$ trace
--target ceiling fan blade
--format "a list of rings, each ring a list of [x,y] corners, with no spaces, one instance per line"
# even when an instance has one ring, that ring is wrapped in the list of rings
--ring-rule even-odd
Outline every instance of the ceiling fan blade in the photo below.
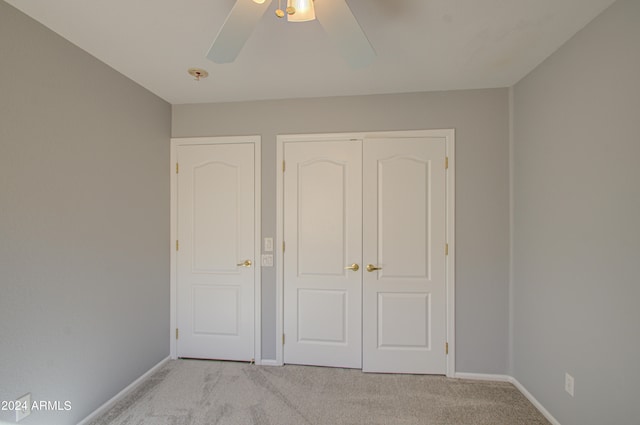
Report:
[[[322,0],[314,3],[316,13],[318,20],[334,43],[341,52],[351,67],[356,68],[364,67],[372,63],[375,58],[376,54],[374,50],[345,0]]]
[[[217,63],[229,63],[234,61],[269,6],[272,0],[266,0],[261,5],[251,0],[237,0],[213,42],[206,56],[209,59]]]

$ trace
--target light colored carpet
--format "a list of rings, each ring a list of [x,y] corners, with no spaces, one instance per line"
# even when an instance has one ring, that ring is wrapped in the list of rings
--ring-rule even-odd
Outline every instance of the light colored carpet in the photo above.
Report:
[[[459,380],[436,376],[369,374],[356,370],[302,366],[266,367],[242,363],[192,360],[178,360],[169,362],[106,413],[92,422],[91,425],[232,425],[322,425],[326,424],[473,425],[545,425],[550,424],[513,385],[505,383]]]

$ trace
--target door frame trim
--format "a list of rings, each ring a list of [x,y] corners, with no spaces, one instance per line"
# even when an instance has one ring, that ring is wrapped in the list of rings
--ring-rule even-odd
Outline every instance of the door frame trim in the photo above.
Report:
[[[257,135],[247,136],[171,138],[170,153],[170,244],[170,327],[169,331],[170,347],[170,359],[177,359],[177,347],[175,335],[175,330],[177,326],[177,275],[175,242],[177,238],[177,175],[176,171],[177,155],[178,146],[195,145],[228,144],[253,144],[254,148],[254,222],[255,229],[254,252],[254,309],[254,330],[253,357],[256,364],[261,364],[261,260],[261,143],[261,136]]]
[[[446,146],[446,155],[448,159],[448,170],[446,174],[446,238],[448,245],[448,255],[446,259],[446,335],[449,349],[446,366],[446,377],[455,377],[455,354],[456,350],[455,337],[455,129],[434,129],[432,130],[420,130],[344,133],[298,134],[277,135],[277,149],[276,164],[277,168],[276,201],[276,234],[275,247],[280,255],[276,255],[276,360],[268,364],[283,365],[283,349],[282,338],[284,330],[284,265],[282,251],[284,236],[284,178],[282,166],[284,158],[284,145],[288,142],[311,142],[345,140],[362,140],[365,144],[367,139],[394,138],[444,137]]]

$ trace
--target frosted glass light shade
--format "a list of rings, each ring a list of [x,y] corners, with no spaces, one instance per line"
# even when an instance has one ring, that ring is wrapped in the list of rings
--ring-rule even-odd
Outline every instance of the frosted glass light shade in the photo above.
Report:
[[[304,22],[314,20],[316,19],[314,5],[312,0],[291,0],[291,4],[295,9],[295,13],[292,15],[288,15],[288,21],[293,22]]]

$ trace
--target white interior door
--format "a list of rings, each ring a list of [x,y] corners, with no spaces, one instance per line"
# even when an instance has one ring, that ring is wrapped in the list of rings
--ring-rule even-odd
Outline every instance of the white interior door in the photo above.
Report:
[[[443,138],[423,138],[419,139],[365,140],[363,166],[364,179],[363,202],[364,208],[363,275],[363,371],[379,372],[446,374],[445,342],[446,338],[445,225],[445,143]]]
[[[177,325],[179,332],[177,343],[177,357],[250,361],[254,356],[254,243],[255,239],[254,162],[254,144],[233,143],[229,144],[187,145],[177,147],[179,170],[177,178],[177,235],[179,243],[176,260],[177,298]]]
[[[361,266],[362,250],[362,164],[361,159],[362,141],[285,143],[284,151],[286,169],[284,176],[284,240],[286,244],[284,255],[284,362],[288,363],[356,368],[361,368],[362,272]]]

